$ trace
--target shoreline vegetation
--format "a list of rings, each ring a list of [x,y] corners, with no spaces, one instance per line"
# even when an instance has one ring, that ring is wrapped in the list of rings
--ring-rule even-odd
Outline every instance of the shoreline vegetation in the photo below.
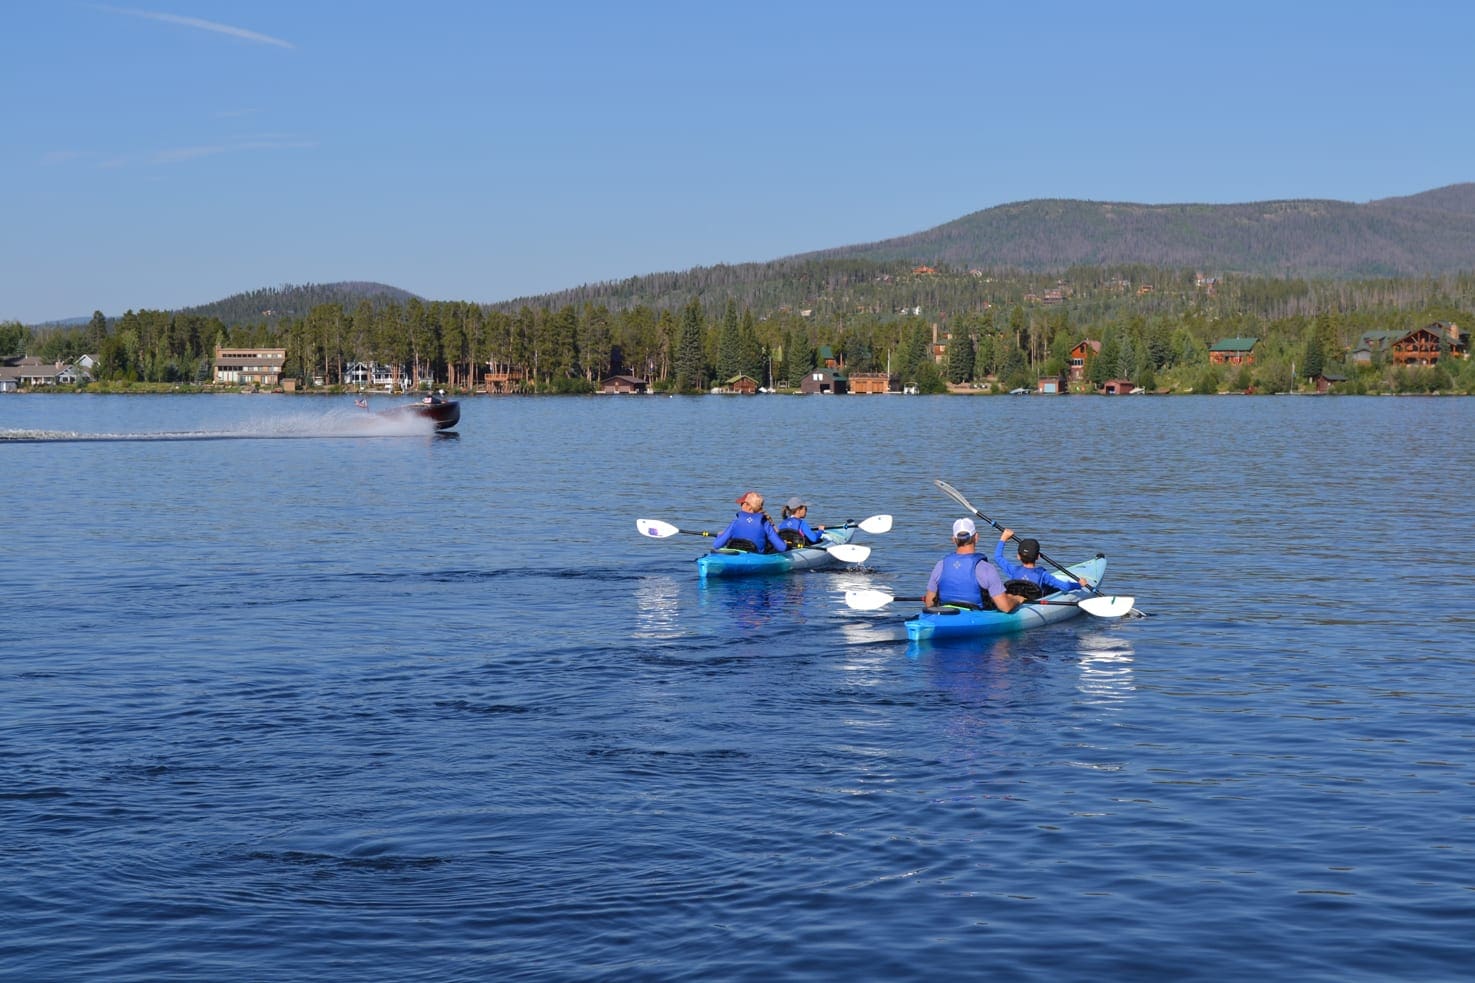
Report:
[[[559,294],[503,306],[454,301],[425,301],[379,284],[343,283],[254,292],[248,305],[225,303],[183,311],[142,310],[65,325],[0,324],[0,359],[26,356],[60,364],[92,355],[91,382],[57,391],[127,392],[239,391],[239,385],[213,385],[215,354],[223,349],[284,351],[280,375],[302,393],[360,392],[355,372],[381,367],[400,387],[453,393],[588,394],[621,377],[659,394],[705,394],[726,389],[799,390],[818,373],[889,380],[889,389],[920,393],[1001,394],[1040,390],[1164,394],[1208,393],[1475,394],[1475,364],[1468,356],[1469,325],[1475,320],[1475,273],[1368,280],[1313,280],[1134,266],[1077,268],[1050,274],[834,259],[738,270],[717,268],[589,287],[580,298]]]
[[[327,387],[290,391],[278,388],[152,383],[94,383],[90,384],[49,386],[0,393],[0,399],[11,396],[104,395],[154,396],[159,395],[267,395],[314,398],[369,398],[398,401],[418,399],[432,390],[426,389],[390,393],[382,391],[339,387]],[[1127,396],[1149,396],[1154,397],[1203,395],[1226,396],[1327,396],[1350,395],[1375,396],[1470,396],[1473,392],[1449,390],[1383,390],[1354,392],[1336,387],[1322,392],[1309,387],[1275,392],[1255,389],[1202,392],[1166,389],[1125,394],[1104,393],[1086,389],[1072,389],[1058,393],[1018,393],[998,388],[961,389],[952,387],[938,392],[866,394],[849,393],[841,395],[858,398],[886,396],[942,395],[962,397],[1029,396],[1073,396],[1123,398]],[[797,389],[777,389],[764,393],[712,392],[673,392],[654,390],[644,394],[617,394],[591,390],[585,391],[489,393],[482,389],[453,389],[437,386],[448,398],[463,399],[477,397],[494,398],[596,396],[622,398],[628,396],[737,397],[765,395],[786,396],[815,396]]]

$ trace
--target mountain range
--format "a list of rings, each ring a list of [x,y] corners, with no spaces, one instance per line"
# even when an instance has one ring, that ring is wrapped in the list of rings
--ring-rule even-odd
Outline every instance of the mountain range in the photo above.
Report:
[[[1462,183],[1404,197],[1387,198],[1360,204],[1321,199],[1280,200],[1240,204],[1143,204],[1044,199],[997,206],[912,235],[804,254],[801,258],[837,258],[911,262],[974,268],[1050,272],[1076,266],[1140,265],[1221,273],[1342,279],[1433,275],[1475,269],[1475,183]]]
[[[868,278],[870,269],[922,264],[955,269],[1046,274],[1081,266],[1110,267],[1142,266],[1209,273],[1338,280],[1433,276],[1475,270],[1475,183],[1460,183],[1409,196],[1354,203],[1322,199],[1279,200],[1238,204],[1143,204],[1044,198],[992,207],[924,231],[870,243],[837,247],[765,261],[657,273],[484,304],[503,310],[597,303],[620,309],[636,305],[674,308],[693,296],[733,296],[746,303],[803,305],[824,277]],[[258,289],[185,310],[231,323],[299,317],[318,304],[402,303],[416,295],[378,282],[346,282]]]

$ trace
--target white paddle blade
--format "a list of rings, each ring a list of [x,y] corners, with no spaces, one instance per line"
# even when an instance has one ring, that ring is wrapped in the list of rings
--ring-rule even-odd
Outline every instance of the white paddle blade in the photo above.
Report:
[[[641,518],[636,520],[636,526],[641,535],[654,538],[666,538],[677,535],[679,531],[677,527],[668,523],[658,520]]]
[[[978,514],[978,512],[966,498],[955,488],[948,483],[940,479],[934,479],[934,484],[947,495],[952,498],[967,511],[971,513]]]
[[[870,547],[856,544],[841,544],[828,547],[829,554],[844,563],[851,564],[861,564],[869,557],[871,551]]]
[[[869,517],[861,521],[858,525],[861,530],[870,534],[884,534],[891,530],[894,518],[888,514],[882,514]]]
[[[1135,603],[1135,598],[1127,596],[1093,596],[1079,601],[1079,607],[1086,612],[1094,616],[1106,618],[1117,618],[1122,617],[1131,612]]]
[[[856,610],[876,610],[889,604],[894,600],[894,596],[886,592],[873,589],[852,589],[846,591],[844,597],[847,606]]]

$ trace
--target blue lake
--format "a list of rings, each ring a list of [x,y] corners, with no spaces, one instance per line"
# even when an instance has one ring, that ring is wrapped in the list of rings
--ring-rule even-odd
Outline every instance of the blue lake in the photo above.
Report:
[[[917,979],[1458,980],[1475,964],[1475,679],[1468,493],[1475,484],[1475,399],[1203,397],[705,397],[469,398],[456,436],[357,436],[347,396],[0,396],[0,687],[0,976],[31,980]],[[900,623],[913,604],[859,614],[842,603],[850,586],[918,595],[960,509],[932,485],[940,477],[1063,563],[1107,553],[1106,590],[1134,595],[1146,619],[1077,619],[1026,634],[960,646],[908,648]],[[717,531],[745,489],[810,499],[812,523],[893,514],[864,568],[702,586],[694,574],[701,538],[641,539],[637,516]]]

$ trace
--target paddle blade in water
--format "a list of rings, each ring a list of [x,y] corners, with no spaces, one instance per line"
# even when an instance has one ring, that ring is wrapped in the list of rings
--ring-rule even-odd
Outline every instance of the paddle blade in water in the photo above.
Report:
[[[889,604],[894,600],[894,596],[886,592],[872,589],[853,589],[845,591],[844,599],[847,606],[856,610],[876,610]]]
[[[871,551],[870,547],[856,544],[841,544],[828,547],[829,554],[844,563],[851,564],[863,563],[868,557]]]
[[[1124,616],[1132,611],[1135,601],[1134,597],[1124,596],[1093,596],[1079,601],[1079,607],[1087,613],[1098,617],[1109,618],[1118,618]]]

